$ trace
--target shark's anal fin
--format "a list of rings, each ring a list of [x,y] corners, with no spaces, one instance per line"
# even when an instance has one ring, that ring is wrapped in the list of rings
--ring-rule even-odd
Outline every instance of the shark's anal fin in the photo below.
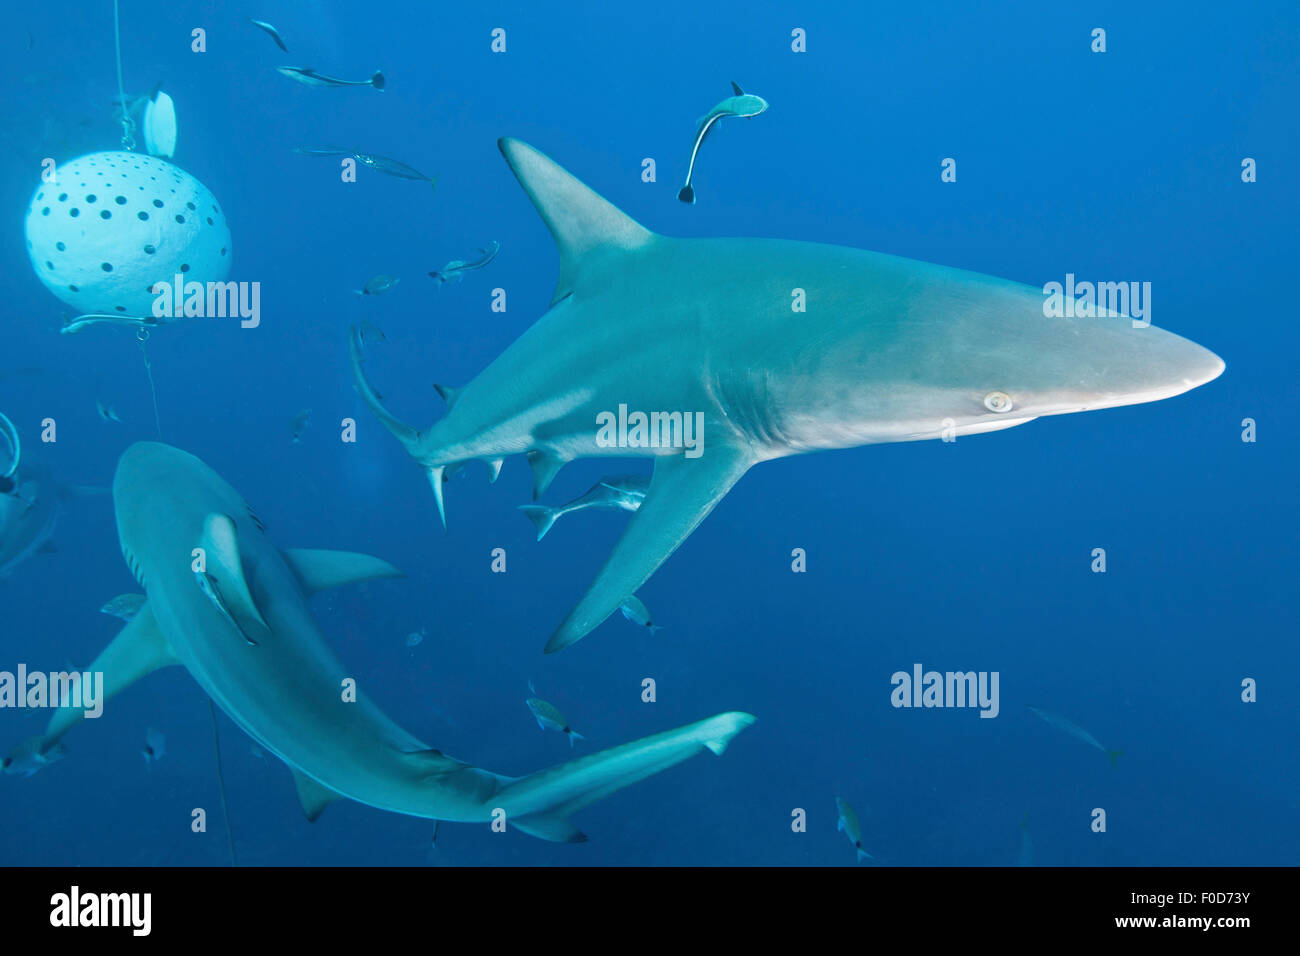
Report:
[[[295,769],[290,769],[293,775],[300,804],[307,820],[314,823],[329,804],[341,798],[341,794],[324,786],[312,778]]]
[[[103,685],[97,705],[101,705],[134,682],[163,667],[179,663],[157,623],[147,600],[134,617],[85,670],[92,674],[103,673]],[[85,716],[85,708],[64,707],[54,711],[45,731],[46,744],[52,744]]]
[[[635,592],[692,532],[756,460],[748,450],[716,441],[698,458],[687,458],[683,455],[657,457],[652,480],[643,503],[585,595],[551,637],[544,650],[549,654],[578,641],[618,609],[626,597]]]
[[[534,814],[509,821],[515,828],[531,836],[554,842],[575,843],[588,841],[588,837],[567,818],[557,814]]]
[[[237,528],[234,521],[229,515],[212,513],[205,519],[201,545],[205,552],[208,571],[216,574],[221,586],[222,597],[228,602],[236,620],[251,619],[268,631],[269,626],[256,606],[246,580],[239,548]]]
[[[297,577],[305,592],[310,595],[320,591],[347,584],[380,578],[403,577],[403,572],[382,559],[363,554],[340,551],[304,549],[283,549],[282,554],[286,562]]]
[[[572,293],[594,254],[602,250],[629,250],[645,245],[654,238],[653,234],[581,182],[545,155],[518,140],[503,138],[497,142],[502,153],[555,239],[559,253],[559,277],[552,305]]]

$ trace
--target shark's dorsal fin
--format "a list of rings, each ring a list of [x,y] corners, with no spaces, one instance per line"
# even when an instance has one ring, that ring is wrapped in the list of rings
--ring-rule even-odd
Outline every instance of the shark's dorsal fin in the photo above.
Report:
[[[328,805],[341,797],[339,793],[324,786],[314,779],[291,767],[300,804],[306,819],[310,822],[315,822]]]
[[[205,519],[201,545],[205,552],[208,572],[215,570],[222,587],[222,596],[231,605],[230,610],[237,620],[242,617],[250,618],[269,631],[269,626],[257,608],[247,584],[239,550],[237,530],[234,520],[226,514],[212,513]]]
[[[308,595],[337,586],[379,578],[405,576],[402,571],[382,559],[360,553],[326,550],[302,549],[283,549],[282,555]]]
[[[498,141],[499,148],[555,239],[559,253],[559,277],[552,305],[572,293],[592,261],[611,251],[636,249],[650,242],[654,235],[543,154],[518,140],[504,138]]]

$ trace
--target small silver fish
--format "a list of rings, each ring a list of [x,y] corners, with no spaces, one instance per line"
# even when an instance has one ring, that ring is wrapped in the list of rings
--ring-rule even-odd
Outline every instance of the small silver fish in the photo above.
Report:
[[[212,574],[200,571],[194,572],[196,581],[200,589],[218,611],[225,619],[244,639],[251,646],[257,646],[257,642],[251,639],[247,633],[231,613],[225,601],[216,578]]]
[[[267,22],[249,18],[249,22],[269,35],[280,49],[285,52],[288,52],[288,48],[277,30],[274,26]]]
[[[47,766],[63,758],[67,754],[61,742],[48,749],[41,749],[45,738],[38,736],[24,741],[0,761],[0,769],[7,774],[23,776],[30,776]]]
[[[835,799],[838,814],[837,831],[844,831],[855,847],[858,861],[875,858],[862,848],[861,829],[858,818],[852,807],[838,795]]]
[[[735,81],[731,84],[735,95],[720,102],[698,121],[696,136],[688,168],[685,184],[679,192],[678,199],[684,203],[695,204],[695,193],[691,182],[699,148],[717,121],[724,117],[731,116],[751,118],[764,112],[768,107],[767,101],[760,97],[744,93]]]
[[[147,764],[161,759],[165,754],[165,736],[160,732],[150,727],[146,732],[145,744],[142,749],[142,754]]]
[[[363,343],[383,342],[386,341],[386,335],[379,327],[369,320],[363,320],[360,326],[360,338]]]
[[[399,283],[400,279],[385,275],[377,275],[366,282],[362,290],[351,290],[356,294],[360,296],[384,294],[389,291]]]
[[[142,594],[128,593],[113,598],[107,602],[99,609],[101,613],[119,618],[125,621],[130,621],[135,617],[146,602],[146,596]]]
[[[430,277],[437,279],[440,287],[449,281],[460,281],[464,273],[484,268],[495,258],[500,248],[500,243],[494,240],[488,246],[479,248],[480,257],[476,260],[469,262],[461,260],[451,260],[440,270],[435,270],[428,273]]]
[[[66,320],[60,330],[60,334],[72,334],[80,331],[92,325],[104,323],[149,328],[156,327],[164,323],[152,316],[144,317],[93,313],[80,315]]]
[[[312,409],[308,408],[301,411],[295,416],[291,423],[292,443],[299,443],[302,435],[310,423],[311,413]]]
[[[568,736],[572,748],[575,739],[586,739],[570,727],[567,721],[555,706],[547,701],[534,697],[529,697],[525,702],[542,730],[555,730]]]
[[[422,643],[426,635],[426,629],[424,627],[419,631],[408,634],[405,640],[406,647],[415,647]]]
[[[319,73],[313,69],[284,66],[275,68],[278,72],[305,85],[317,87],[335,87],[370,86],[377,90],[383,91],[386,82],[382,73],[377,71],[368,80],[354,81],[344,80]]]
[[[652,634],[663,628],[661,625],[657,625],[652,622],[650,613],[646,605],[635,596],[631,595],[620,605],[620,609],[627,620],[633,623],[647,628]]]
[[[97,411],[101,418],[105,421],[113,423],[122,423],[121,419],[113,406],[107,404],[101,400],[97,400]]]
[[[428,181],[436,192],[437,177],[430,177],[408,165],[392,158],[371,154],[357,152],[353,154],[357,161],[368,168],[398,178],[417,181]]]

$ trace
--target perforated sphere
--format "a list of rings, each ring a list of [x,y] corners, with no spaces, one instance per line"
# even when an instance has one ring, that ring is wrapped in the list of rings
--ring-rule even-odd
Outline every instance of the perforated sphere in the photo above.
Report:
[[[150,290],[157,281],[172,283],[178,273],[188,282],[224,281],[230,270],[232,237],[218,202],[204,185],[176,166],[155,157],[127,152],[98,152],[56,167],[57,183],[37,186],[25,222],[28,253],[37,275],[53,294],[78,312],[151,316],[156,295]]]

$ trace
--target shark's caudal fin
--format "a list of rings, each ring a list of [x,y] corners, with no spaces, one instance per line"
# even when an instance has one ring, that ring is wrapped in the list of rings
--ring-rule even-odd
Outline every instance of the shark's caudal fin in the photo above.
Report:
[[[749,451],[716,441],[701,457],[692,459],[679,455],[656,458],[654,472],[646,497],[584,597],[550,638],[544,650],[550,654],[579,640],[617,610],[627,596],[634,593],[693,531],[755,461]]]
[[[1123,755],[1123,751],[1117,750],[1108,750],[1107,754],[1113,767],[1117,768],[1117,758]]]
[[[554,524],[558,515],[557,510],[549,506],[537,505],[522,505],[518,508],[528,517],[535,527],[537,536],[536,540],[541,541]]]
[[[562,842],[580,842],[587,838],[568,819],[569,815],[627,786],[651,776],[706,750],[720,756],[735,736],[755,722],[753,715],[733,711],[589,755],[512,781],[491,797],[492,804],[506,810],[508,824],[539,838]]]
[[[569,295],[580,282],[584,271],[591,269],[608,253],[639,248],[653,241],[654,235],[543,154],[518,140],[504,138],[498,141],[498,146],[518,180],[553,235],[559,251],[559,277],[552,304]]]

